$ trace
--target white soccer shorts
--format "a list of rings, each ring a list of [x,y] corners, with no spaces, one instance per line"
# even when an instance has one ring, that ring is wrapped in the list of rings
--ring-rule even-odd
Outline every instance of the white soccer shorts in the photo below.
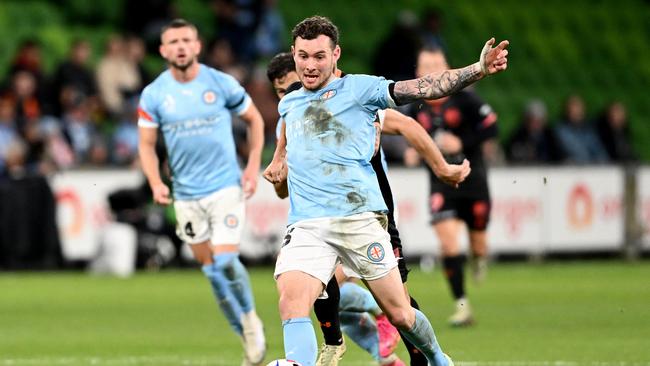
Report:
[[[178,237],[189,244],[197,244],[210,240],[212,245],[235,244],[240,243],[245,217],[245,205],[242,190],[238,185],[222,189],[198,200],[180,200],[174,202],[177,224],[176,230]]]
[[[397,260],[394,255],[390,241],[390,237],[385,228],[387,220],[385,215],[372,212],[367,212],[339,218],[322,218],[299,221],[288,227],[276,264],[274,275],[276,279],[280,274],[290,271],[297,270],[308,274],[320,280],[325,286],[334,273],[336,264],[340,261],[360,277],[366,280],[372,280],[380,278],[388,274],[391,269],[397,266]]]

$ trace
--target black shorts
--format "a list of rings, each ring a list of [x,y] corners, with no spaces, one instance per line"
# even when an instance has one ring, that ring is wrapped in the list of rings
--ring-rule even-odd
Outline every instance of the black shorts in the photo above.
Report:
[[[456,194],[448,194],[438,191],[431,194],[430,198],[431,222],[433,224],[449,218],[457,218],[465,222],[469,230],[475,230],[482,231],[486,229],[490,219],[491,205],[489,194],[469,196],[464,196]]]
[[[394,255],[398,260],[398,267],[403,284],[407,282],[409,270],[406,265],[405,260],[403,256],[402,245],[396,225],[393,214],[388,214],[388,225],[387,230],[390,236],[390,239],[393,250]]]

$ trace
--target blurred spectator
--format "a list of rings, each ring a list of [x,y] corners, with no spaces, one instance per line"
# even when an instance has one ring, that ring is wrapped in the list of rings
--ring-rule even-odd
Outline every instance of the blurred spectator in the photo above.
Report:
[[[56,107],[54,113],[56,116],[60,117],[63,109],[61,100],[64,88],[71,88],[84,95],[95,103],[97,103],[97,88],[95,80],[95,76],[88,63],[92,53],[92,49],[90,43],[84,39],[78,39],[72,43],[69,53],[68,58],[60,64],[54,74],[53,85],[54,98]]]
[[[205,57],[205,62],[207,65],[229,74],[233,76],[240,84],[244,84],[248,77],[248,69],[238,62],[236,56],[233,52],[232,46],[228,40],[224,38],[219,38],[209,43]]]
[[[535,99],[528,102],[525,108],[521,123],[511,136],[509,140],[506,144],[506,152],[508,161],[512,163],[525,164],[555,163],[563,160],[564,156],[563,151],[554,132],[547,124],[547,108],[543,101]]]
[[[147,84],[152,81],[150,76],[143,64],[144,59],[146,55],[146,49],[144,40],[136,35],[130,35],[125,38],[126,57],[128,61],[136,67],[140,80],[140,86],[135,90],[133,95],[124,95],[127,100],[134,95],[138,95]]]
[[[226,39],[232,47],[234,54],[239,61],[246,64],[253,62],[256,56],[256,45],[255,40],[256,30],[260,21],[262,9],[262,1],[254,0],[212,0],[212,8],[216,17],[216,23],[218,28],[217,37]]]
[[[609,104],[598,120],[596,126],[599,137],[611,160],[617,162],[632,162],[638,160],[630,140],[630,134],[626,108],[621,102],[616,101]]]
[[[137,127],[138,113],[137,109],[138,103],[138,98],[133,97],[128,102],[123,115],[112,136],[112,161],[119,165],[131,165],[136,161],[138,153],[138,125]]]
[[[15,123],[15,112],[14,105],[9,99],[0,99],[0,175],[4,170],[6,157],[10,146],[13,142],[19,139],[19,136],[16,130]]]
[[[107,147],[101,136],[97,132],[93,123],[90,119],[89,106],[85,96],[79,95],[65,108],[63,120],[63,131],[71,146],[75,156],[76,163],[81,164],[87,163],[94,164],[105,164],[107,161]]]
[[[572,95],[567,98],[564,107],[564,113],[563,117],[556,125],[556,131],[562,150],[566,153],[565,161],[569,163],[585,164],[596,163],[603,163],[608,161],[608,156],[597,135],[591,124],[585,119],[585,108],[583,100],[579,95]]]
[[[422,45],[422,47],[429,48],[437,48],[442,49],[446,54],[447,48],[446,43],[441,35],[441,31],[443,24],[440,10],[432,7],[425,10],[423,15],[420,30],[420,34]]]
[[[47,80],[42,69],[42,62],[41,45],[35,40],[29,39],[22,42],[17,50],[11,65],[9,72],[10,77],[12,77],[17,73],[23,71],[29,72],[33,76],[35,83],[35,89],[34,94],[44,109],[49,113],[49,90]]]
[[[113,35],[108,39],[104,56],[100,60],[96,70],[98,87],[101,99],[105,107],[112,117],[116,119],[120,117],[123,110],[125,96],[131,96],[137,93],[143,86],[138,69],[137,64],[128,58],[124,40],[120,36]]]
[[[37,84],[35,76],[30,71],[20,70],[12,74],[10,88],[4,93],[3,98],[7,99],[14,105],[16,126],[17,130],[23,135],[27,126],[37,122],[41,115],[41,104],[36,94],[37,88]]]
[[[416,64],[418,51],[421,47],[420,35],[418,33],[418,20],[414,13],[408,10],[404,10],[398,14],[398,18],[392,28],[383,40],[379,44],[374,57],[374,74],[394,80],[407,80],[414,78],[414,67]]]
[[[256,57],[268,58],[285,49],[284,34],[285,22],[277,6],[277,0],[262,0],[263,6],[259,24],[257,28],[255,36],[256,50]]]

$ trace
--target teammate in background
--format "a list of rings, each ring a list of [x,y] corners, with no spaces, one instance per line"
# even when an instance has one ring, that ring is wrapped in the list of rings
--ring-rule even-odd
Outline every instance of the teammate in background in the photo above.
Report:
[[[168,69],[143,90],[139,110],[139,151],[143,169],[153,193],[154,201],[159,204],[174,204],[177,221],[177,232],[180,238],[189,244],[195,257],[209,281],[217,301],[233,330],[241,337],[245,352],[244,365],[260,365],[265,357],[266,347],[262,323],[255,311],[253,295],[247,271],[238,258],[238,251],[245,213],[244,200],[252,195],[256,189],[263,143],[263,120],[247,93],[231,76],[198,63],[197,58],[201,48],[196,27],[183,19],[176,19],[164,27],[161,33],[160,55],[168,62]],[[236,113],[247,123],[251,149],[247,165],[242,174],[238,165],[232,133],[231,111]],[[166,144],[173,181],[173,201],[169,189],[161,180],[155,148],[158,129],[162,132]]]
[[[489,40],[481,52],[480,61],[467,67],[430,75],[414,80],[393,82],[377,77],[362,75],[349,75],[340,79],[333,74],[341,52],[338,42],[338,29],[326,18],[316,16],[304,20],[294,28],[292,52],[303,88],[286,96],[280,101],[279,112],[284,122],[283,130],[272,162],[265,172],[265,178],[275,184],[288,179],[290,203],[289,226],[276,265],[275,275],[280,296],[279,307],[283,325],[285,356],[307,366],[315,365],[317,352],[316,339],[309,315],[312,304],[320,296],[331,277],[339,260],[361,276],[390,320],[425,356],[433,366],[445,366],[453,364],[437,343],[431,324],[421,312],[411,307],[400,280],[397,265],[386,230],[388,208],[380,195],[379,185],[369,162],[375,152],[376,129],[373,123],[378,110],[423,99],[433,99],[451,94],[486,76],[507,69],[507,40],[492,48],[495,39]]]
[[[465,89],[444,98],[431,101],[414,103],[411,107],[411,115],[419,121],[435,140],[448,162],[453,164],[468,159],[472,167],[472,171],[463,184],[456,190],[443,183],[430,170],[430,204],[433,228],[440,241],[444,271],[453,296],[456,301],[456,310],[449,320],[450,324],[454,326],[470,325],[473,321],[473,315],[466,295],[463,270],[464,259],[460,252],[459,235],[464,221],[468,229],[475,280],[480,281],[484,279],[486,269],[487,237],[486,229],[489,221],[491,205],[485,163],[483,159],[482,147],[483,143],[497,136],[497,118],[491,107],[479,98],[473,91]],[[416,73],[417,78],[430,74],[446,72],[449,68],[443,52],[439,49],[430,48],[419,51]]]

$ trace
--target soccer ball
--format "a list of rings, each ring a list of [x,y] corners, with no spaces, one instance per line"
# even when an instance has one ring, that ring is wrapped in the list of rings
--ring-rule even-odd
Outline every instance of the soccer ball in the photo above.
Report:
[[[282,359],[277,359],[279,360],[275,360],[267,364],[266,366],[301,366],[300,364],[294,361],[290,360]]]

